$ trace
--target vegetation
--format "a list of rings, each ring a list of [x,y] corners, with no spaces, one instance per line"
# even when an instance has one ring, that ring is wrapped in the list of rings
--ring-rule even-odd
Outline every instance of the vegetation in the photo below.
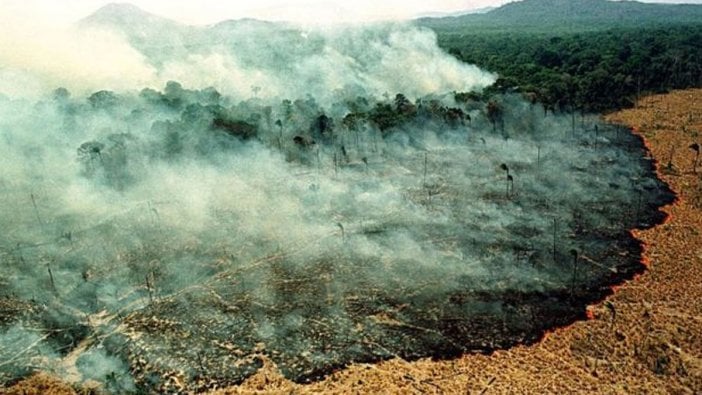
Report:
[[[453,31],[458,33],[491,32],[515,32],[559,34],[578,32],[607,30],[615,26],[625,28],[639,28],[668,25],[695,24],[702,20],[702,6],[687,4],[680,5],[646,4],[634,1],[586,0],[523,0],[510,3],[484,14],[469,14],[460,16],[434,19],[430,18],[420,19],[421,24],[440,31]]]
[[[523,92],[530,100],[545,103],[546,110],[600,112],[632,106],[638,96],[647,92],[662,92],[666,90],[702,86],[702,6],[666,6],[625,2],[615,3],[602,0],[582,0],[565,2],[558,0],[528,0],[510,4],[483,15],[468,15],[461,17],[419,21],[423,25],[434,29],[438,34],[440,45],[459,59],[497,73],[500,77],[488,93],[512,91]]]

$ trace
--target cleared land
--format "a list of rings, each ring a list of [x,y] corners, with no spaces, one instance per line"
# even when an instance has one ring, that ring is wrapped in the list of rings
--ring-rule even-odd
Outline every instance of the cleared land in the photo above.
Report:
[[[639,278],[619,288],[613,296],[589,309],[593,318],[553,332],[537,345],[517,347],[489,355],[467,355],[458,359],[446,361],[423,360],[411,362],[396,359],[378,364],[359,364],[335,373],[323,381],[310,385],[298,385],[285,380],[270,362],[242,385],[219,393],[583,393],[701,393],[702,386],[702,271],[702,168],[694,173],[695,151],[689,146],[702,140],[702,90],[696,89],[643,98],[637,108],[606,116],[607,120],[632,126],[647,139],[653,159],[659,163],[659,174],[679,196],[678,202],[664,209],[671,216],[666,224],[635,234],[647,244],[645,259],[650,269]],[[38,375],[2,393],[72,393],[71,389],[43,375]]]
[[[635,108],[606,116],[608,121],[630,125],[647,140],[653,159],[659,162],[659,174],[678,195],[678,203],[664,209],[670,216],[669,221],[653,229],[635,233],[647,246],[645,258],[650,270],[639,278],[619,288],[613,296],[591,308],[593,318],[556,331],[535,346],[519,347],[489,355],[468,355],[456,360],[435,362],[426,360],[410,363],[398,359],[375,365],[357,365],[333,375],[326,380],[309,386],[294,385],[280,378],[274,367],[269,365],[239,388],[228,390],[223,393],[269,392],[382,393],[545,393],[653,393],[700,393],[702,389],[702,231],[702,169],[693,174],[694,151],[688,146],[702,141],[702,89],[645,97]],[[671,171],[667,171],[671,147],[675,147]]]

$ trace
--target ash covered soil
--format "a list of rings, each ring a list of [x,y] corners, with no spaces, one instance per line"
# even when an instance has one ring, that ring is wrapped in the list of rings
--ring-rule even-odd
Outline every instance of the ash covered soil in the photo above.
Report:
[[[407,113],[392,129],[379,129],[360,111],[357,120],[338,126],[313,103],[295,102],[309,113],[290,122],[289,130],[273,125],[271,114],[285,114],[285,107],[269,109],[254,101],[223,107],[224,97],[178,88],[185,104],[172,102],[173,84],[164,93],[148,92],[138,97],[91,97],[87,105],[64,96],[36,105],[34,115],[43,111],[58,122],[49,133],[57,148],[46,147],[24,134],[8,131],[14,126],[37,127],[6,103],[6,144],[17,149],[18,174],[28,178],[5,178],[3,188],[5,233],[2,242],[2,381],[9,384],[40,370],[52,371],[78,384],[96,382],[107,391],[206,391],[242,383],[271,362],[285,378],[302,384],[317,381],[347,365],[394,359],[455,358],[467,353],[488,353],[538,341],[548,331],[586,318],[586,307],[611,293],[611,287],[642,273],[642,245],[629,229],[651,227],[666,219],[658,208],[673,201],[673,194],[657,178],[642,139],[622,126],[588,118],[557,117],[512,96],[499,97],[500,119],[487,115],[488,103],[472,100],[458,105],[452,98],[414,105],[396,97],[395,111]],[[260,113],[261,133],[253,137],[246,126],[226,117],[251,111]],[[62,159],[72,159],[74,173],[48,167]],[[220,104],[198,105],[203,96]]]
[[[642,246],[630,230],[650,228],[666,219],[659,208],[673,201],[673,193],[657,178],[642,139],[618,122],[607,123],[595,116],[574,116],[542,107],[518,95],[496,95],[486,90],[498,76],[460,62],[440,49],[433,31],[402,24],[378,24],[330,31],[243,20],[207,26],[186,26],[142,12],[133,6],[111,4],[56,39],[70,43],[67,54],[99,64],[44,59],[46,51],[32,51],[34,67],[10,66],[0,99],[0,343],[0,384],[8,386],[42,371],[58,376],[75,386],[110,392],[199,392],[270,380],[288,389],[292,384],[269,375],[273,366],[286,379],[313,389],[362,366],[369,369],[431,357],[451,363],[536,342],[548,332],[586,318],[587,306],[611,294],[611,287],[643,273]],[[670,174],[687,175],[676,163],[691,152],[679,146],[671,159]],[[439,386],[432,381],[414,381],[416,373],[407,373],[402,380],[417,389]],[[662,357],[654,360],[657,372],[677,365]],[[607,305],[613,318],[620,319],[619,306]]]
[[[448,361],[424,359],[413,362],[398,358],[373,365],[355,364],[313,385],[298,385],[284,379],[270,362],[257,374],[242,385],[217,393],[249,393],[255,391],[309,393],[345,393],[350,391],[400,393],[468,392],[479,393],[696,393],[702,392],[702,314],[700,277],[702,272],[702,183],[699,175],[692,172],[696,153],[688,147],[699,142],[702,128],[702,89],[693,89],[642,98],[636,108],[606,115],[606,121],[634,126],[637,134],[645,138],[653,160],[658,163],[657,173],[677,195],[676,202],[662,209],[669,216],[663,225],[633,233],[644,245],[643,261],[647,266],[646,272],[618,287],[613,295],[588,307],[590,318],[553,331],[536,344],[497,351],[489,355],[470,354]],[[671,157],[672,147],[676,153]]]

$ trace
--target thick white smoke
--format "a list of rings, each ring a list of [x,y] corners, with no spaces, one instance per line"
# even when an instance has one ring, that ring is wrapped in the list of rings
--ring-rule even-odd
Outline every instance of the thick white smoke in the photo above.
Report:
[[[26,97],[37,98],[62,85],[81,94],[100,89],[128,90],[152,82],[155,77],[154,69],[148,65],[145,58],[119,35],[105,30],[88,32],[74,28],[47,27],[29,19],[17,17],[0,7],[0,94],[10,97]]]
[[[232,27],[236,39],[228,41],[222,39],[215,53],[192,54],[185,58],[165,62],[159,76],[163,82],[170,80],[180,81],[189,86],[211,86],[238,97],[249,97],[253,93],[261,97],[304,97],[309,94],[324,103],[330,103],[341,94],[375,96],[403,92],[411,98],[418,98],[429,94],[480,89],[494,83],[494,76],[475,67],[461,63],[438,48],[435,34],[431,31],[400,25],[381,26],[360,28],[356,27],[330,31],[312,31],[278,30],[265,26],[254,28],[244,25]],[[253,41],[245,37],[257,37]]]
[[[495,96],[489,105],[479,93],[450,94],[487,86],[495,76],[456,61],[438,49],[434,33],[398,24],[313,31],[252,21],[229,22],[209,27],[187,27],[142,14],[131,8],[112,7],[83,22],[79,32],[113,31],[73,42],[64,36],[36,40],[11,54],[3,54],[0,112],[0,263],[0,384],[42,367],[78,381],[98,380],[109,390],[179,391],[198,390],[234,383],[253,373],[260,364],[257,354],[268,354],[288,377],[303,381],[355,360],[452,354],[477,349],[486,350],[534,340],[546,328],[576,318],[585,302],[602,295],[607,285],[636,271],[638,248],[625,229],[649,221],[665,195],[641,157],[641,144],[625,133],[586,117],[577,121],[548,114],[514,96]],[[17,35],[3,38],[7,43],[34,38]]]
[[[70,29],[47,28],[0,13],[0,72],[5,78],[0,79],[0,94],[15,97],[19,95],[35,97],[40,93],[62,86],[81,94],[104,89],[119,91],[139,90],[147,86],[157,88],[174,79],[191,88],[213,87],[226,94],[242,99],[252,96],[275,98],[312,96],[323,103],[331,103],[341,91],[351,95],[378,96],[403,92],[411,98],[457,90],[464,91],[484,88],[494,81],[494,75],[458,61],[441,50],[432,31],[402,24],[355,25],[342,28],[301,28],[289,25],[247,20],[226,22],[208,27],[186,26],[150,15],[130,6],[111,5]]]

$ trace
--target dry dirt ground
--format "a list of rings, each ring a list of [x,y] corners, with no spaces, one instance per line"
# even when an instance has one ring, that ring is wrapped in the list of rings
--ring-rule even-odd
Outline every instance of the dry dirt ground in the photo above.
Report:
[[[645,262],[650,269],[638,278],[618,288],[615,294],[606,300],[590,307],[591,319],[554,331],[538,344],[518,347],[488,355],[467,355],[458,359],[446,361],[423,360],[411,362],[396,359],[377,364],[357,364],[331,375],[326,380],[309,385],[298,385],[284,379],[267,360],[266,366],[240,386],[218,392],[218,394],[255,393],[419,393],[508,394],[564,393],[641,394],[647,393],[702,394],[702,158],[694,173],[695,152],[690,146],[694,143],[702,144],[702,89],[645,97],[636,108],[605,116],[607,120],[629,125],[646,138],[653,159],[658,162],[659,174],[679,196],[678,202],[664,209],[670,216],[666,223],[650,230],[634,233],[647,244]],[[71,394],[73,389],[46,375],[38,375],[0,393],[15,394]]]

